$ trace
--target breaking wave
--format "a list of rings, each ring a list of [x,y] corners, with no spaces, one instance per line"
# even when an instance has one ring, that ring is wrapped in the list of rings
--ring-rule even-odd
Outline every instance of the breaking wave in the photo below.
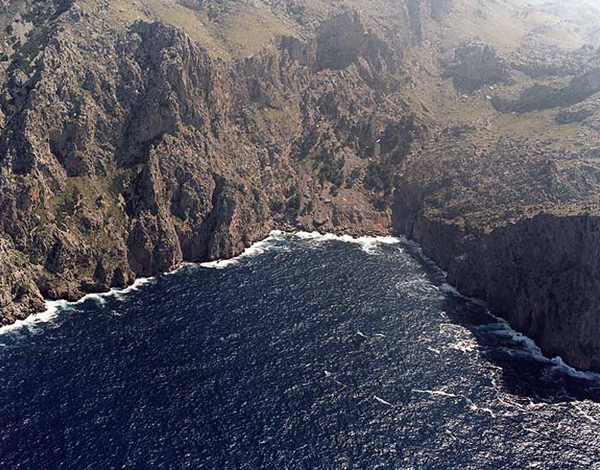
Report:
[[[45,305],[46,309],[42,312],[31,315],[22,320],[19,320],[12,324],[4,326],[0,328],[0,336],[8,333],[17,332],[25,328],[31,328],[52,322],[57,317],[60,312],[68,311],[71,308],[91,300],[96,302],[101,305],[106,304],[106,298],[113,296],[120,299],[123,296],[139,290],[142,286],[148,284],[156,278],[138,278],[128,287],[121,289],[113,288],[106,292],[102,293],[91,293],[84,296],[80,299],[76,301],[70,302],[66,300],[46,300]]]
[[[289,234],[299,239],[319,242],[336,241],[347,243],[360,245],[363,250],[368,253],[373,253],[376,248],[381,245],[394,245],[402,243],[405,239],[391,236],[367,236],[355,237],[348,235],[337,235],[328,233],[324,234],[317,232],[307,232],[302,231]],[[274,232],[275,235],[280,235],[284,232]]]
[[[46,311],[27,320],[34,325],[49,321],[51,325],[13,337],[0,338],[0,402],[3,415],[8,417],[0,449],[7,468],[60,466],[62,456],[57,454],[67,432],[83,466],[120,467],[124,465],[174,467],[183,462],[193,468],[233,468],[242,461],[273,468],[282,462],[304,462],[312,468],[337,468],[352,460],[354,467],[407,467],[425,455],[431,465],[443,468],[525,468],[529,462],[539,462],[540,469],[595,468],[599,448],[594,438],[600,418],[600,385],[587,381],[592,375],[567,368],[559,358],[545,359],[534,343],[447,284],[445,273],[423,255],[417,245],[400,239],[275,232],[228,263],[190,264],[156,279],[141,279],[128,288],[87,296],[76,303],[48,302]],[[48,403],[57,413],[54,427],[48,432]],[[123,303],[114,300],[140,289],[139,293]],[[189,448],[190,435],[204,446]],[[161,460],[148,461],[145,457],[154,451]],[[140,444],[131,458],[131,439]],[[308,448],[320,450],[306,461]],[[356,432],[356,439],[348,440],[349,432]],[[51,322],[59,313],[64,321]],[[89,300],[79,309],[72,306]]]
[[[253,244],[236,257],[200,263],[186,262],[172,271],[163,275],[173,275],[185,268],[225,269],[237,265],[241,260],[257,257],[271,250],[282,249],[281,242],[295,238],[300,240],[318,244],[335,241],[359,246],[365,253],[376,254],[378,248],[384,245],[400,245],[429,269],[428,275],[441,292],[481,306],[486,309],[486,313],[496,321],[481,327],[486,332],[506,339],[520,346],[520,350],[512,350],[509,354],[523,354],[543,364],[551,364],[554,372],[567,374],[572,377],[600,382],[600,374],[578,370],[566,364],[561,357],[550,358],[545,356],[535,341],[513,329],[509,322],[491,313],[484,301],[464,295],[447,282],[447,273],[425,254],[419,244],[404,237],[382,236],[367,236],[355,237],[348,235],[302,231],[294,232],[286,232],[274,230],[264,239]],[[46,301],[44,311],[0,328],[0,336],[27,328],[33,328],[52,322],[61,312],[65,312],[87,301],[94,301],[101,305],[105,304],[108,297],[119,299],[138,290],[143,286],[156,281],[155,277],[137,278],[132,285],[122,289],[113,288],[106,292],[88,294],[73,303],[63,300]],[[451,348],[462,351],[472,351],[477,348],[474,337],[458,338]],[[402,285],[414,283],[416,291],[424,279],[417,278],[408,281],[404,281]]]
[[[172,275],[187,267],[200,267],[212,269],[224,269],[235,265],[244,259],[259,256],[272,249],[276,248],[275,242],[291,237],[318,242],[337,241],[360,245],[365,252],[372,253],[378,245],[389,245],[401,243],[402,239],[390,236],[374,237],[354,237],[347,235],[321,234],[317,232],[299,232],[291,233],[275,230],[265,239],[253,244],[236,257],[200,263],[184,262],[180,267],[162,275]],[[154,281],[155,277],[137,278],[130,286],[121,289],[113,288],[106,292],[87,294],[77,301],[71,302],[64,300],[46,300],[44,311],[29,316],[12,324],[0,327],[0,336],[26,328],[36,327],[53,321],[61,311],[66,311],[73,307],[91,300],[102,304],[106,303],[106,298],[111,296],[120,299],[124,296],[138,290],[143,286]]]

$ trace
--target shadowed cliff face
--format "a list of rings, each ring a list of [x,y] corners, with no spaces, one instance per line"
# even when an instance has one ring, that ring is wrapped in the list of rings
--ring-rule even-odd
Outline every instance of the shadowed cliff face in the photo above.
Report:
[[[581,369],[600,370],[598,294],[600,247],[597,207],[598,182],[595,155],[565,154],[530,143],[505,140],[492,149],[486,150],[459,145],[452,151],[463,154],[460,167],[452,155],[441,155],[435,145],[429,148],[427,155],[413,156],[407,161],[395,193],[394,227],[420,243],[426,254],[438,262],[448,273],[449,281],[466,295],[484,299],[493,312],[509,320],[515,328],[531,337],[551,357],[559,355],[570,364]],[[438,163],[435,169],[430,166],[433,159]]]
[[[600,227],[598,217],[586,215],[567,217],[550,214],[542,214],[490,231],[466,230],[459,225],[440,220],[421,218],[399,222],[401,229],[420,242],[428,255],[437,260],[448,273],[449,282],[466,295],[484,299],[493,312],[509,320],[512,326],[532,338],[551,357],[559,356],[574,367],[586,370],[600,370],[599,316],[600,298],[597,287],[600,280],[599,259]]]
[[[465,0],[290,1],[284,0],[230,1],[62,2],[21,0],[0,6],[0,79],[3,84],[0,107],[0,322],[6,324],[43,308],[43,298],[71,299],[173,269],[184,260],[203,260],[234,256],[274,228],[331,231],[359,234],[400,232],[416,238],[465,293],[485,298],[493,310],[536,339],[548,354],[559,354],[578,367],[600,369],[600,352],[594,336],[598,285],[596,225],[600,175],[597,145],[600,126],[597,49],[592,25],[551,2],[487,4]]]

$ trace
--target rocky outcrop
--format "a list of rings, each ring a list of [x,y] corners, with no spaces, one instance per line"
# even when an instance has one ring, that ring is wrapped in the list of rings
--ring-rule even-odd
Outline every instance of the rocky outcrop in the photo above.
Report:
[[[562,109],[557,113],[556,121],[558,124],[563,125],[582,122],[596,114],[600,106],[579,106],[570,108]]]
[[[43,308],[43,299],[38,289],[33,280],[36,273],[31,271],[26,258],[20,253],[12,247],[10,242],[4,239],[0,239],[0,261],[2,268],[0,271],[0,308],[5,323],[12,323],[17,320],[25,318],[29,313]]]
[[[540,110],[571,106],[582,102],[600,91],[600,68],[595,68],[575,77],[565,86],[554,86],[542,84],[537,84],[524,90],[518,98],[514,99],[509,97],[495,96],[493,100],[493,104],[496,109],[503,112],[512,112],[523,113]]]
[[[203,260],[234,256],[277,226],[342,231],[384,233],[389,231],[391,193],[389,183],[375,191],[367,181],[375,165],[397,166],[395,136],[384,136],[384,149],[375,143],[383,131],[402,125],[407,114],[401,101],[389,94],[397,88],[399,59],[376,34],[367,32],[358,15],[345,13],[323,22],[311,40],[282,37],[253,57],[227,61],[216,58],[181,31],[158,22],[138,22],[113,35],[79,36],[71,15],[58,15],[45,43],[39,43],[36,62],[24,70],[21,56],[14,55],[6,71],[0,158],[3,243],[2,324],[41,308],[41,297],[75,299],[86,293],[128,284],[137,276],[149,276],[173,269],[184,260]],[[103,24],[90,24],[85,27],[103,34]],[[412,140],[403,140],[403,152],[410,147]],[[372,148],[370,162],[363,152]]]
[[[446,18],[448,14],[452,12],[453,6],[453,0],[430,0],[429,4],[431,17],[436,21],[440,21]]]
[[[573,51],[567,51],[556,46],[548,47],[536,47],[533,43],[531,47],[527,47],[516,56],[511,59],[511,65],[514,69],[522,72],[533,79],[542,79],[550,77],[565,77],[581,75],[591,68],[597,67],[600,59],[600,55],[597,48],[590,45],[585,45]]]
[[[413,42],[419,42],[426,38],[429,26],[429,19],[439,22],[444,19],[452,11],[454,0],[404,0],[403,4],[407,12],[407,26],[410,30],[411,36]]]
[[[454,86],[459,93],[471,93],[485,86],[494,85],[501,83],[506,83],[511,79],[510,68],[506,62],[490,45],[483,43],[465,43],[456,49],[452,58],[445,66],[445,77],[452,78]]]

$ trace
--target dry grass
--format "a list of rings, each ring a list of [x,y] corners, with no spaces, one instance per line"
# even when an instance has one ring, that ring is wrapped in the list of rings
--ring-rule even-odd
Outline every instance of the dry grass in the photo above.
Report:
[[[460,0],[456,2],[455,10],[449,17],[444,20],[444,27],[441,33],[441,42],[448,48],[452,48],[465,41],[481,40],[493,45],[499,52],[506,53],[516,51],[527,34],[527,29],[522,19],[516,18],[505,4],[497,4],[493,2],[480,2],[476,4],[469,0]]]
[[[249,56],[258,52],[274,39],[278,36],[287,35],[296,35],[297,31],[292,22],[288,21],[265,9],[255,9],[244,6],[240,8],[226,19],[223,24],[224,28],[222,34],[232,53],[236,56]]]
[[[565,125],[558,125],[555,120],[557,112],[556,110],[545,110],[532,112],[520,115],[508,114],[499,115],[494,121],[492,125],[493,129],[499,136],[514,137],[527,137],[535,140],[546,141],[555,141],[560,144],[561,148],[570,148],[576,140],[581,127],[580,123],[576,123]]]
[[[124,29],[137,20],[150,21],[159,21],[181,29],[213,55],[223,58],[244,57],[256,53],[275,38],[282,35],[297,35],[297,29],[294,22],[265,8],[254,8],[243,6],[215,22],[208,18],[203,12],[181,5],[174,0],[114,0],[109,3],[108,11],[97,12],[116,29]],[[93,12],[97,9],[97,4],[92,0],[83,0],[82,5],[84,9]]]
[[[108,3],[108,9],[99,11],[95,0],[82,0],[81,4],[83,9],[96,14],[109,23],[115,29],[125,29],[137,20],[150,21],[160,21],[164,23],[181,29],[193,39],[215,56],[229,57],[228,47],[221,38],[218,29],[201,13],[178,4],[173,0],[115,0]]]

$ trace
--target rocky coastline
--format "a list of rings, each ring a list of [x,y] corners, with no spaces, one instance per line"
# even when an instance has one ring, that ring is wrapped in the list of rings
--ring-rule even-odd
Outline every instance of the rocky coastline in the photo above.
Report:
[[[163,1],[111,4],[94,1],[36,3],[22,0],[1,5],[0,17],[5,35],[0,69],[0,233],[0,325],[10,324],[44,308],[44,299],[76,300],[87,294],[130,285],[135,279],[168,272],[187,261],[206,261],[234,257],[274,229],[318,231],[362,235],[407,234],[449,273],[449,280],[465,294],[485,299],[492,310],[535,340],[548,355],[561,355],[571,366],[600,371],[600,239],[600,163],[598,145],[600,115],[597,47],[584,46],[569,54],[552,43],[552,30],[545,45],[532,47],[526,29],[540,31],[513,3],[487,9],[448,0],[406,0],[402,2],[365,2],[360,14],[350,0],[333,9],[327,4],[281,1],[174,2],[167,10]],[[482,33],[491,17],[494,22],[522,20],[510,44],[506,36],[458,37],[458,26],[468,24]],[[248,37],[235,21],[242,19],[262,31]]]

